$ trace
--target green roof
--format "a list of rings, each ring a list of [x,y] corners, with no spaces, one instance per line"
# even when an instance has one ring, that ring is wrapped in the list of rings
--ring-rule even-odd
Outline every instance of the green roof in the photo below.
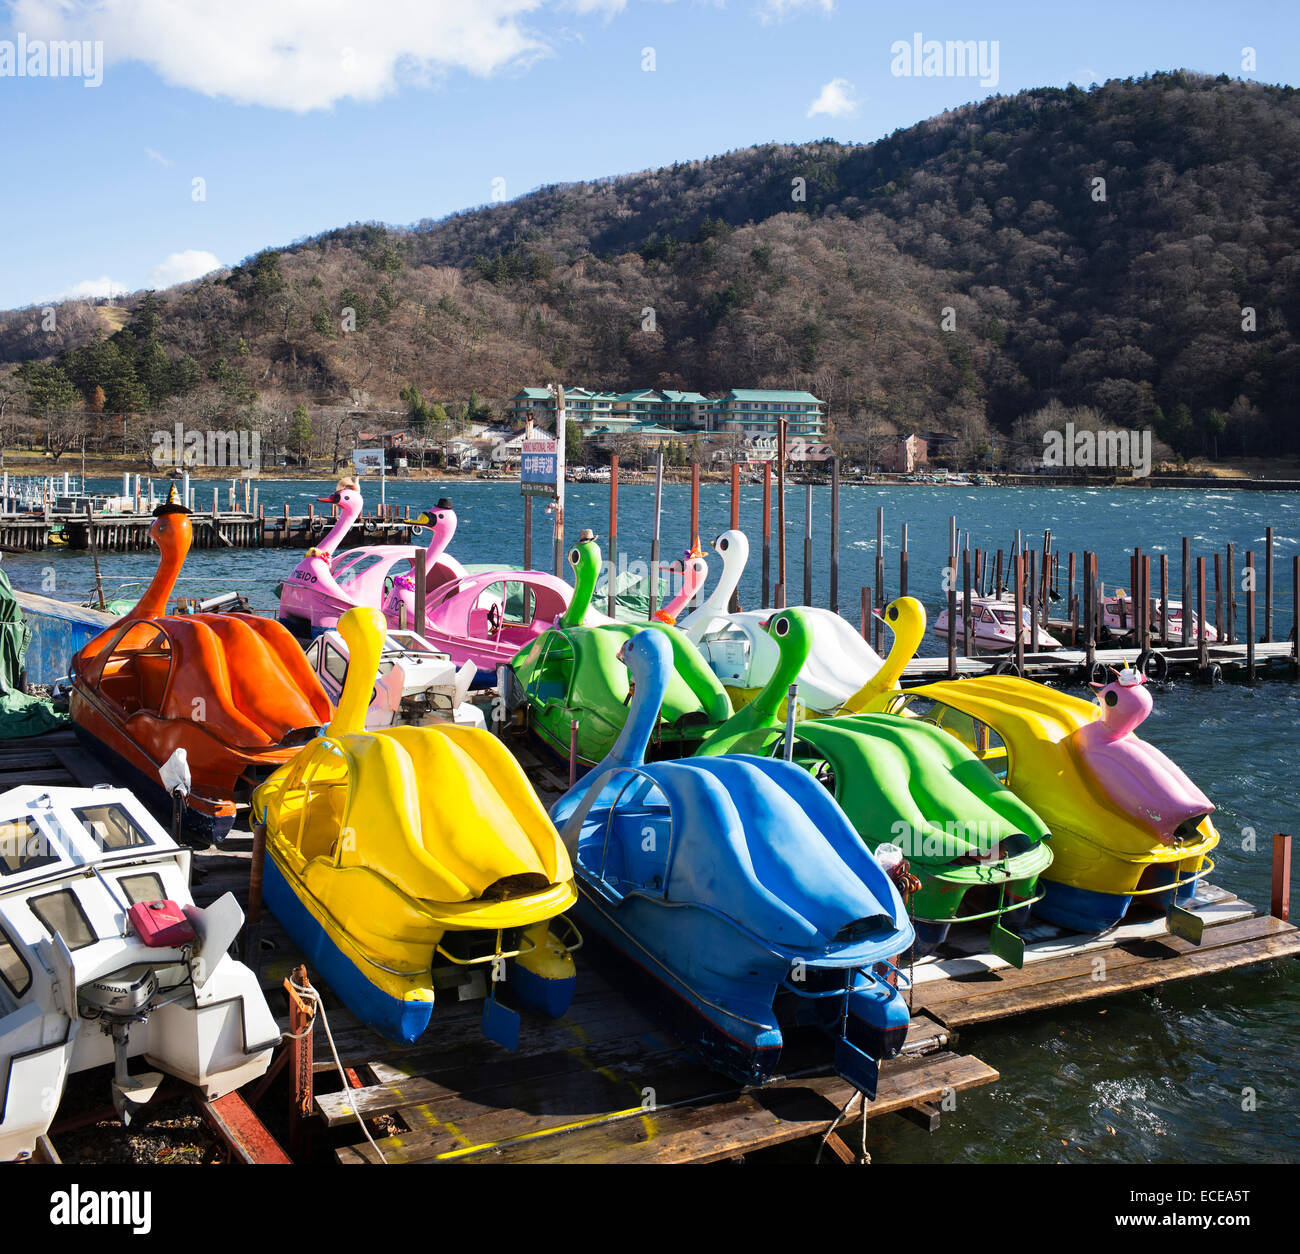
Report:
[[[731,389],[723,400],[735,399],[745,401],[823,404],[820,400],[807,391],[744,389]]]

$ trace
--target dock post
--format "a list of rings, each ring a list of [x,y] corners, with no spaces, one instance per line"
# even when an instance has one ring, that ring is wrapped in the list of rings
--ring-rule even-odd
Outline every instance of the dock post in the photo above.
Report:
[[[1023,602],[1024,584],[1024,560],[1022,552],[1017,552],[1012,562],[1014,590],[1014,610],[1017,672],[1023,675],[1024,659],[1024,632],[1022,620],[1024,606]]]
[[[1225,638],[1223,615],[1223,603],[1221,573],[1221,555],[1216,551],[1213,557],[1214,577],[1215,612],[1215,623],[1216,633],[1219,641],[1223,642]]]
[[[832,461],[831,492],[831,518],[829,607],[832,613],[839,613],[838,585],[839,579],[839,521],[840,499],[840,461],[837,455]]]
[[[738,463],[733,463],[731,470],[730,529],[739,530],[740,482],[740,469]],[[739,596],[739,586],[732,591],[727,610],[732,613],[739,612],[741,607]]]
[[[957,616],[957,596],[955,570],[956,562],[955,554],[950,554],[946,574],[948,627],[946,639],[947,677],[950,681],[956,678]]]
[[[661,446],[657,457],[653,512],[650,569],[650,581],[648,607],[648,617],[653,620],[657,606],[659,585],[663,474],[664,463]]]
[[[423,550],[416,548],[413,552],[412,562],[414,579],[414,619],[413,630],[416,635],[423,636],[426,628],[426,615],[427,577]]]
[[[1093,554],[1085,549],[1083,557],[1082,585],[1086,663],[1087,671],[1090,677],[1095,660],[1094,575]]]
[[[262,896],[265,856],[265,838],[266,832],[264,824],[254,821],[251,825],[253,839],[249,875],[247,923],[243,953],[245,959],[255,972],[260,971],[261,959],[260,936],[261,932]]]
[[[1204,670],[1208,665],[1208,648],[1206,630],[1205,556],[1198,556],[1196,560],[1197,622],[1198,652],[1198,666]]]
[[[1253,551],[1248,550],[1245,559],[1245,584],[1247,678],[1249,683],[1254,683],[1256,677],[1255,662],[1256,627],[1255,620],[1255,568]],[[1186,621],[1186,609],[1184,609],[1184,624]]]
[[[523,565],[525,569],[532,569],[532,547],[533,499],[531,493],[523,493]]]
[[[813,545],[813,527],[812,523],[813,493],[812,484],[808,483],[805,487],[805,526],[803,560],[804,569],[803,574],[803,605],[812,605],[812,567]]]
[[[1160,619],[1159,636],[1163,647],[1168,647],[1170,643],[1168,636],[1168,554],[1162,553],[1159,560],[1160,602]]]
[[[969,549],[964,549],[963,554],[963,633],[964,657],[971,658],[973,650],[973,615],[971,610],[972,582],[971,554]]]
[[[1147,652],[1151,649],[1151,559],[1149,554],[1144,554],[1142,566],[1142,602],[1143,610],[1142,649]]]
[[[688,533],[688,546],[693,543],[699,532],[700,467],[698,461],[692,461],[691,469],[690,500],[690,519]]]
[[[607,615],[611,618],[616,617],[617,601],[617,572],[620,564],[618,549],[618,492],[619,460],[617,454],[611,454],[607,566],[608,571],[607,594]]]
[[[1189,609],[1192,599],[1189,594],[1190,574],[1190,543],[1188,537],[1182,537],[1182,569],[1180,592],[1182,605],[1181,626],[1181,645],[1186,646],[1189,642]]]
[[[1236,625],[1236,598],[1234,548],[1233,543],[1228,543],[1226,547],[1225,570],[1227,601],[1226,599],[1227,644],[1235,643]]]
[[[995,578],[995,590],[997,599],[1001,600],[1004,591],[1003,570],[1003,551],[1000,547],[996,553]]]
[[[876,524],[876,544],[874,598],[872,606],[883,605],[885,595],[884,574],[884,508],[878,505]],[[875,646],[878,652],[880,642],[880,628],[872,625],[870,634],[874,636]]]
[[[1030,626],[1029,631],[1029,652],[1037,652],[1037,634],[1039,626],[1037,613],[1038,607],[1037,599],[1038,595],[1038,572],[1037,568],[1038,554],[1036,550],[1028,550],[1028,572],[1027,577]]]
[[[1071,623],[1071,648],[1077,648],[1079,641],[1079,611],[1074,589],[1075,585],[1076,565],[1076,554],[1072,549],[1068,554],[1067,595],[1067,614]]]
[[[775,608],[780,609],[785,607],[785,601],[787,582],[786,558],[785,513],[786,419],[778,419],[778,464],[777,471],[778,493],[778,555],[777,596]]]
[[[1293,623],[1291,636],[1292,644],[1292,672],[1293,678],[1300,676],[1300,555],[1295,555],[1293,559]]]
[[[1042,567],[1040,573],[1040,594],[1041,622],[1044,629],[1048,628],[1050,607],[1050,584],[1052,549],[1052,539],[1050,529],[1044,531],[1042,555]]]
[[[872,602],[872,587],[863,585],[861,592],[861,625],[860,629],[863,639],[870,643],[870,630]]]
[[[1273,847],[1271,901],[1270,912],[1272,916],[1285,922],[1289,922],[1289,910],[1291,867],[1291,835],[1278,833],[1273,836]]]
[[[577,739],[579,727],[578,720],[570,718],[569,764],[569,784],[571,788],[577,779]]]
[[[289,1147],[291,1156],[301,1156],[306,1146],[306,1123],[313,1113],[314,1099],[314,1030],[316,1010],[315,999],[311,997],[311,986],[305,965],[297,965],[284,983],[289,1002],[289,1064],[291,1095]]]
[[[771,460],[766,460],[763,465],[762,547],[762,596],[761,607],[765,609],[771,606],[770,563],[771,535]]]
[[[1263,642],[1273,641],[1273,603],[1274,581],[1274,526],[1267,526],[1265,540],[1265,574]]]

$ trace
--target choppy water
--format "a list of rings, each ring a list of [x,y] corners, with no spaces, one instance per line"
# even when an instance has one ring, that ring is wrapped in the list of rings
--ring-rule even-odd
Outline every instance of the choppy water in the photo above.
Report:
[[[958,1107],[932,1137],[897,1120],[884,1120],[870,1135],[876,1161],[1300,1161],[1300,1086],[1295,1043],[1300,1031],[1300,984],[1294,960],[966,1032],[960,1045],[1003,1073],[998,1085],[957,1096]],[[1284,493],[1113,490],[881,488],[846,485],[842,490],[840,608],[856,619],[860,586],[874,581],[876,508],[885,506],[887,590],[897,593],[900,524],[909,523],[910,591],[937,610],[952,513],[977,547],[1009,549],[1015,526],[1036,546],[1050,527],[1057,549],[1099,552],[1101,579],[1128,586],[1128,553],[1136,543],[1155,556],[1167,552],[1176,596],[1183,534],[1192,538],[1193,557],[1236,545],[1239,572],[1247,549],[1254,548],[1262,582],[1264,528],[1275,526],[1277,583],[1276,636],[1285,638],[1292,626],[1291,561],[1300,548],[1300,496]],[[1300,833],[1300,803],[1294,786],[1300,761],[1300,689],[1283,682],[1255,687],[1163,686],[1143,734],[1175,758],[1216,803],[1222,838],[1214,880],[1259,905],[1268,902],[1272,832]],[[388,500],[417,512],[449,493],[461,520],[451,551],[465,563],[522,561],[522,512],[517,484],[480,482],[435,485],[388,482]],[[299,559],[293,551],[195,551],[186,571],[197,586],[242,588],[260,607],[274,604],[273,587]],[[55,552],[4,559],[14,584],[71,600],[87,594],[93,583],[88,556]],[[621,485],[620,546],[628,562],[647,559],[651,532],[652,486]],[[604,485],[570,485],[566,510],[570,540],[583,525],[607,532],[608,496]],[[665,485],[662,555],[677,557],[689,544],[688,486]],[[790,488],[786,499],[790,601],[801,600],[805,489]],[[746,485],[741,496],[741,526],[749,531],[753,553],[740,593],[745,605],[758,603],[761,489]],[[814,603],[827,603],[829,488],[813,488]],[[261,498],[271,512],[287,501],[296,514],[331,483],[262,482]],[[106,589],[149,577],[153,556],[133,553],[100,558]],[[701,533],[705,542],[729,525],[729,487],[705,484],[701,493]],[[535,560],[542,564],[550,533],[539,505],[535,515]]]

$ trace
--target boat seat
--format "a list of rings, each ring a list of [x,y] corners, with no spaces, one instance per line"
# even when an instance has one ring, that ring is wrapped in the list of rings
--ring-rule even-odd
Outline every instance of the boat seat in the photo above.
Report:
[[[672,842],[672,818],[666,808],[658,806],[619,807],[610,836],[611,861],[615,845],[620,850],[621,878],[627,886],[662,891],[664,886],[665,872]]]

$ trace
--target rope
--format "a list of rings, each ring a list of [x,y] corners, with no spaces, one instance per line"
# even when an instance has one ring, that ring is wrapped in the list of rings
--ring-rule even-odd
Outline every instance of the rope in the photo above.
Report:
[[[299,984],[290,976],[289,982],[294,991],[305,1000],[314,1004],[324,1027],[331,1054],[345,1091],[351,1091],[352,1086],[340,1061],[329,1024],[323,1001],[315,988]],[[370,1132],[359,1112],[354,1110],[363,1133],[378,1157],[380,1163],[387,1166],[387,1161]],[[289,1034],[283,1034],[289,1039],[297,1039]]]
[[[822,1138],[814,1161],[815,1165],[820,1163],[826,1146],[830,1138],[848,1114],[857,1099],[861,1098],[861,1152],[858,1160],[860,1165],[870,1165],[872,1160],[867,1148],[866,1096],[861,1091],[855,1089],[828,1128]]]

